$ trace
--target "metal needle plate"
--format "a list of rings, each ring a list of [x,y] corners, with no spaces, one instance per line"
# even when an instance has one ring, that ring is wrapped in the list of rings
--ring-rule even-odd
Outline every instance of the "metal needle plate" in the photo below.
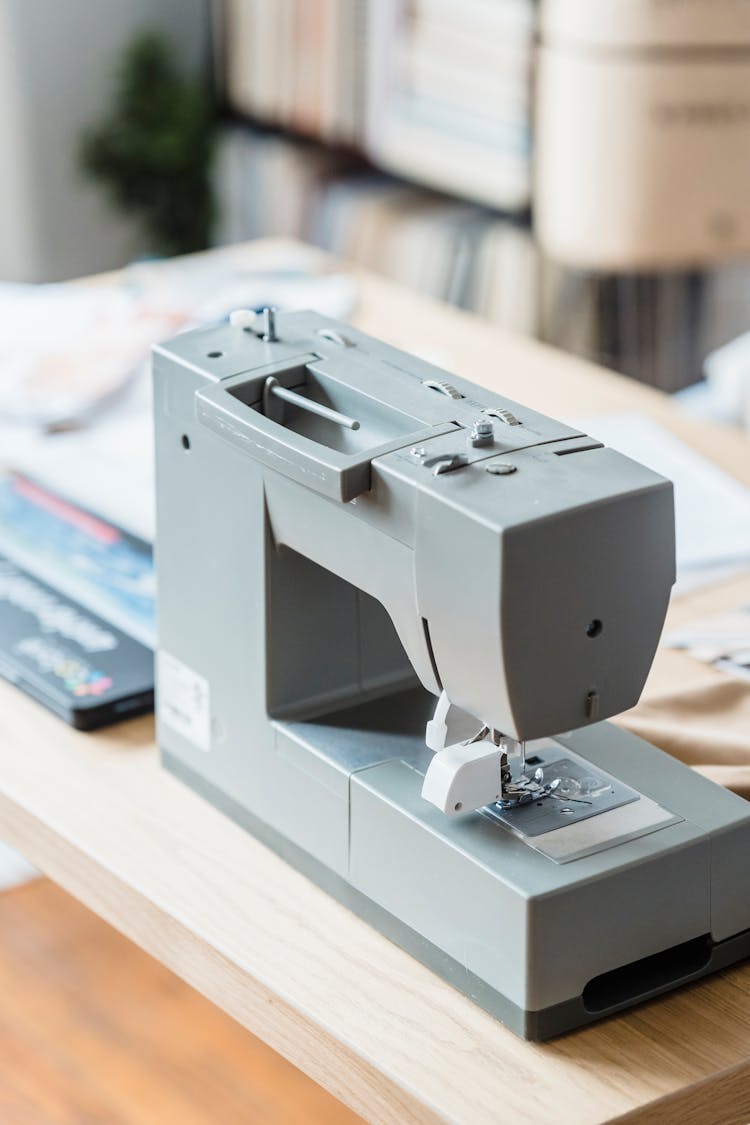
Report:
[[[567,754],[563,755],[553,746],[547,751],[538,751],[527,763],[531,772],[541,766],[544,773],[544,782],[548,785],[560,779],[551,796],[506,810],[489,805],[483,812],[525,836],[534,837],[595,816],[639,799],[640,794],[626,785],[596,769],[582,759],[575,759]]]

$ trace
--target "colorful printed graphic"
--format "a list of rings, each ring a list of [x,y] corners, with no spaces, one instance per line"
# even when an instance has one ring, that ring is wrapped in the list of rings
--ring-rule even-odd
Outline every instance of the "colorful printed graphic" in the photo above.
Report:
[[[114,685],[110,676],[86,663],[66,649],[39,636],[32,636],[24,639],[14,646],[15,653],[25,657],[33,663],[41,673],[53,675],[62,681],[65,690],[76,698],[100,696]]]
[[[10,474],[0,479],[0,550],[22,567],[89,610],[151,648],[155,648],[155,574],[149,545],[69,502],[21,475]]]

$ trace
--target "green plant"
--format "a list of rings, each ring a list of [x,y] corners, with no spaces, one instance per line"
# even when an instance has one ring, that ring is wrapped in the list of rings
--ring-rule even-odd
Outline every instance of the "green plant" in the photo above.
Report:
[[[213,213],[210,170],[213,147],[213,111],[210,98],[202,85],[184,78],[179,72],[169,46],[158,34],[142,33],[123,51],[112,110],[105,119],[85,133],[81,146],[81,164],[86,173],[105,184],[113,201],[123,212],[139,215],[154,252],[168,255],[189,252],[207,246]]]

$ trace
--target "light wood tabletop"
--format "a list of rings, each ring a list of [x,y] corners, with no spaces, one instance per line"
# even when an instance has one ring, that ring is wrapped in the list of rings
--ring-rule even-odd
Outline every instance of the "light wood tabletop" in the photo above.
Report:
[[[616,1120],[625,1114],[643,1122],[742,1122],[750,1119],[750,966],[741,966],[628,1012],[546,1044],[527,1044],[300,875],[159,766],[151,719],[133,720],[95,735],[78,734],[7,684],[0,684],[0,835],[46,873],[370,1121],[553,1122],[587,1123]],[[361,273],[357,326],[554,417],[638,409],[656,418],[750,485],[750,447],[739,434],[683,419],[661,394],[544,347],[505,335],[485,322]],[[654,684],[677,683],[691,672],[686,656],[660,653],[652,679]],[[675,620],[701,607],[701,593],[674,605]],[[727,605],[750,590],[747,577],[726,585]]]

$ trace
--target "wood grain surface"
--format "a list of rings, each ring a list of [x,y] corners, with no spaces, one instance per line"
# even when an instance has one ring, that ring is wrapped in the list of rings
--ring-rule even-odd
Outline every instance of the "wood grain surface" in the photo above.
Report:
[[[0,895],[0,1119],[6,1125],[237,1125],[355,1125],[359,1118],[256,1038],[50,881],[40,879]]]
[[[5,684],[0,686],[0,833],[49,875],[362,1115],[371,1121],[552,1122],[585,1125],[632,1113],[676,1112],[676,1121],[690,1104],[691,1120],[712,1121],[711,1109],[731,1078],[727,1122],[748,1120],[742,1107],[750,1084],[750,969],[742,966],[627,1013],[544,1045],[524,1043],[289,867],[158,766],[151,720],[135,720],[96,736],[80,735]],[[682,420],[658,393],[536,344],[512,338],[465,314],[419,297],[386,282],[361,275],[361,303],[355,321],[365,329],[554,416],[636,409],[648,412],[750,484],[750,448],[738,434]],[[654,668],[655,681],[675,683],[690,670],[686,657],[672,654]],[[726,586],[728,602],[748,586],[746,580]]]

